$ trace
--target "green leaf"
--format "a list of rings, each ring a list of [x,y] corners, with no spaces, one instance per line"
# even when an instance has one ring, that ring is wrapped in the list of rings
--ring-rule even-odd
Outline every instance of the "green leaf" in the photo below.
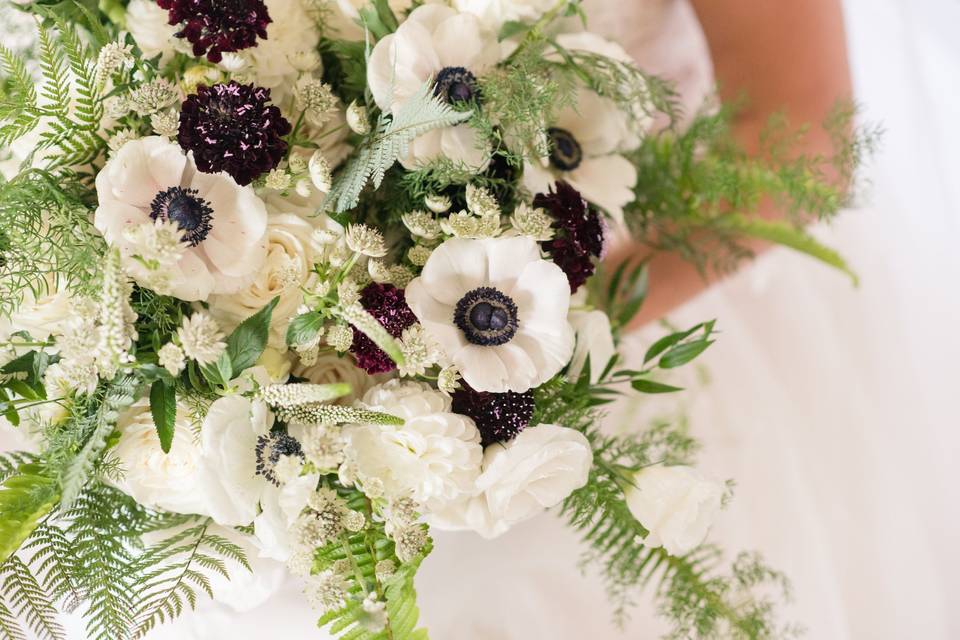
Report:
[[[658,364],[660,368],[669,369],[679,367],[693,360],[706,350],[709,346],[713,344],[713,340],[704,339],[699,341],[678,345],[674,347],[661,357]]]
[[[649,362],[665,351],[693,334],[705,325],[701,323],[688,330],[681,332],[677,332],[661,338],[655,342],[648,349],[644,357],[644,364]]]
[[[279,295],[255,314],[242,322],[227,339],[227,347],[226,351],[231,367],[231,372],[234,376],[254,365],[261,355],[267,345],[273,310],[279,302]]]
[[[512,20],[504,23],[498,34],[498,41],[503,41],[513,37],[524,33],[530,29],[530,25],[519,21],[512,21]]]
[[[785,246],[808,255],[847,274],[856,287],[859,283],[858,276],[849,266],[842,256],[835,250],[824,245],[803,229],[784,221],[755,218],[751,218],[738,214],[730,214],[723,219],[726,225],[748,236]]]
[[[292,346],[311,343],[316,337],[324,321],[323,316],[317,312],[312,311],[295,317],[289,324],[286,335],[286,342],[288,346]]]
[[[682,391],[683,388],[669,385],[646,379],[636,379],[631,382],[632,388],[641,393],[654,394],[668,393]]]
[[[150,404],[151,412],[163,452],[169,453],[172,445],[177,407],[176,406],[176,394],[174,386],[168,386],[163,380],[158,380],[152,384],[150,392]]]
[[[19,472],[6,480],[0,488],[0,563],[5,562],[19,547],[38,525],[41,520],[53,509],[59,499],[57,482],[43,474],[43,468],[37,464],[25,464],[20,467]]]
[[[226,387],[233,376],[234,369],[227,351],[223,352],[216,362],[203,365],[201,365],[200,370],[207,382],[215,386]]]

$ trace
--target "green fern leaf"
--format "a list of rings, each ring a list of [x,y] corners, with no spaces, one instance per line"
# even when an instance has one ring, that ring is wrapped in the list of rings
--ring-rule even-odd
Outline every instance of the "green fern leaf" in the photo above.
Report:
[[[20,559],[14,556],[7,560],[0,568],[0,594],[19,620],[23,621],[39,640],[61,640],[65,638],[65,631],[57,620],[57,611],[53,601],[28,568]]]
[[[61,485],[62,489],[61,506],[66,511],[80,494],[90,476],[95,464],[101,457],[107,443],[107,439],[113,431],[118,415],[134,401],[138,382],[134,376],[122,376],[110,384],[98,413],[97,420],[92,432],[81,449],[64,470],[61,476]]]
[[[432,84],[428,82],[391,116],[382,115],[374,131],[360,147],[339,176],[326,200],[336,213],[342,213],[357,205],[360,194],[369,182],[376,188],[380,186],[388,169],[402,157],[406,155],[410,144],[415,138],[432,129],[456,125],[467,120],[473,113],[469,111],[458,111],[434,95]]]

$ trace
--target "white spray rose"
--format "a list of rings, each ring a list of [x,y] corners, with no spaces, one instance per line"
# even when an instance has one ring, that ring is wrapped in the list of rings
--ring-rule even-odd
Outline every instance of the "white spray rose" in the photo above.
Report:
[[[577,311],[569,313],[569,321],[576,334],[576,342],[573,356],[568,370],[570,379],[575,380],[579,378],[589,355],[590,365],[590,378],[592,383],[596,383],[607,364],[616,352],[609,318],[604,312],[597,310],[592,311]]]
[[[371,376],[357,366],[348,358],[332,354],[320,355],[312,365],[307,366],[300,362],[296,363],[292,370],[293,375],[305,379],[312,384],[322,384],[345,383],[350,384],[352,390],[350,394],[337,399],[334,403],[341,404],[350,404],[361,397],[378,382],[377,378]]]
[[[551,424],[544,424],[525,429],[513,440],[503,445],[490,445],[485,452],[482,472],[476,483],[479,494],[451,505],[447,508],[429,515],[428,519],[432,525],[444,530],[473,530],[486,538],[493,538],[503,534],[514,525],[530,518],[558,504],[587,481],[593,458],[589,442],[579,431]]]
[[[359,406],[401,417],[406,423],[401,426],[367,425],[349,425],[342,431],[347,441],[346,455],[348,465],[355,470],[359,481],[363,483],[375,478],[383,483],[388,496],[409,496],[428,510],[436,509],[473,492],[483,453],[479,431],[470,418],[450,412],[451,398],[422,383],[408,381],[393,380],[368,390]]]
[[[656,465],[642,470],[635,475],[633,485],[627,488],[625,494],[628,506],[635,517],[650,532],[643,543],[650,547],[663,547],[672,555],[683,555],[700,545],[721,508],[724,490],[722,485],[704,478],[690,467]]]
[[[122,436],[112,453],[120,460],[124,472],[122,480],[116,484],[117,488],[131,496],[140,504],[147,507],[180,513],[208,514],[207,501],[209,494],[201,480],[201,465],[202,451],[194,436],[190,420],[183,404],[179,404],[175,420],[173,441],[169,453],[163,453],[147,400],[141,399],[120,415],[117,426]]]
[[[477,16],[484,25],[493,30],[497,31],[507,22],[513,21],[528,22],[534,22],[549,10],[556,4],[554,0],[453,0],[452,4],[457,10]]]

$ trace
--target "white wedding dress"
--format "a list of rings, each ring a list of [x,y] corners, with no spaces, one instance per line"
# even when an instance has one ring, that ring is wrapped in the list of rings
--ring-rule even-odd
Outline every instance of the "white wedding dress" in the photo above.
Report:
[[[948,640],[960,637],[960,483],[953,468],[960,451],[957,366],[960,359],[960,168],[955,159],[960,137],[960,47],[954,32],[960,21],[960,5],[950,0],[846,0],[847,21],[858,100],[867,106],[867,117],[886,125],[885,149],[874,165],[867,204],[816,234],[841,249],[862,277],[857,290],[841,275],[793,253],[776,249],[671,316],[678,326],[716,317],[723,334],[702,362],[711,379],[684,396],[694,432],[705,444],[700,466],[713,477],[737,479],[737,496],[710,536],[731,551],[757,549],[793,579],[795,602],[783,613],[806,626],[812,640]],[[577,570],[579,543],[558,518],[545,514],[490,542],[469,534],[435,533],[435,550],[425,563],[418,583],[423,621],[435,640],[568,640],[660,637],[663,628],[644,598],[624,632],[614,628],[600,579]],[[675,78],[682,88],[688,113],[713,85],[706,47],[692,10],[684,0],[590,0],[593,27],[619,39],[646,69]],[[229,586],[225,604],[210,602],[150,636],[162,640],[260,640],[273,637],[322,638],[296,584],[274,565],[255,582],[246,580]],[[672,407],[645,399],[620,413],[620,428],[643,425],[644,418]],[[650,329],[630,338],[630,351],[638,355],[659,330]],[[72,637],[85,638],[78,625]]]

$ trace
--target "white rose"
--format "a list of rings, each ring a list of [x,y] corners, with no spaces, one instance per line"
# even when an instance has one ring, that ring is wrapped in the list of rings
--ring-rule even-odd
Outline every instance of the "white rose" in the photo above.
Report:
[[[721,508],[724,491],[722,485],[704,478],[690,467],[657,465],[641,470],[634,478],[634,484],[626,489],[625,496],[630,510],[637,519],[649,532],[643,544],[650,547],[663,547],[672,555],[683,555],[700,545]]]
[[[593,458],[589,442],[579,431],[551,424],[544,424],[523,430],[514,440],[502,445],[488,446],[485,452],[482,472],[476,483],[480,494],[451,504],[448,508],[428,515],[428,519],[432,525],[445,530],[473,530],[487,538],[493,538],[503,534],[514,525],[530,518],[558,504],[587,481]]]
[[[224,328],[232,328],[264,307],[275,297],[279,297],[279,301],[272,314],[269,336],[269,345],[280,350],[286,348],[285,335],[290,320],[296,313],[303,300],[301,290],[310,280],[316,253],[311,237],[315,228],[311,223],[294,214],[270,215],[266,236],[267,248],[265,261],[251,283],[235,293],[227,295],[214,295],[209,300],[211,313]]]
[[[185,40],[174,36],[178,30],[178,26],[169,24],[168,20],[169,16],[167,10],[160,8],[154,0],[131,0],[126,11],[126,24],[134,40],[143,53],[145,58],[152,58],[161,54],[161,64],[170,60],[177,51],[188,53],[190,49]]]
[[[322,384],[345,383],[350,384],[352,390],[350,394],[336,400],[337,404],[351,404],[365,394],[365,393],[379,381],[358,367],[348,358],[332,354],[320,355],[314,364],[306,366],[300,362],[296,363],[291,371],[294,376],[305,379],[309,382],[316,384]]]
[[[555,5],[555,0],[453,0],[452,4],[457,10],[475,15],[489,28],[497,31],[508,21],[534,22]]]
[[[569,321],[576,333],[576,343],[573,356],[568,370],[570,379],[574,380],[578,379],[585,365],[588,355],[590,362],[590,378],[592,383],[596,383],[610,360],[616,353],[610,322],[608,317],[603,311],[596,310],[587,312],[577,311],[569,313]]]
[[[117,425],[121,437],[113,452],[122,464],[123,478],[115,486],[146,507],[179,513],[207,514],[207,494],[201,481],[201,449],[194,436],[190,419],[183,404],[178,405],[171,450],[167,454],[162,451],[147,399],[140,399],[119,417]]]
[[[256,472],[256,449],[258,436],[269,433],[269,413],[263,410],[262,403],[252,401],[242,396],[235,395],[220,398],[211,405],[201,428],[202,460],[201,485],[208,498],[210,516],[219,524],[227,526],[238,526],[250,524],[257,514],[257,504],[268,482]]]
[[[27,331],[35,340],[42,341],[48,340],[52,334],[62,333],[66,326],[74,316],[72,309],[73,302],[71,296],[66,291],[56,291],[55,287],[51,286],[50,291],[46,294],[35,297],[28,291],[23,301],[11,315],[9,319],[0,317],[0,338],[17,331]]]
[[[387,495],[409,495],[428,510],[437,509],[474,491],[474,483],[479,473],[483,454],[480,433],[470,418],[450,412],[450,398],[422,383],[393,380],[368,390],[359,406],[405,418],[403,426],[349,425],[342,431],[348,443],[345,452],[348,465],[354,470],[361,485],[368,479],[376,478],[384,483]]]
[[[260,502],[262,511],[254,520],[254,530],[261,557],[269,558],[283,562],[287,561],[293,553],[295,542],[289,530],[307,505],[309,497],[316,489],[320,474],[309,474],[294,479],[280,488],[271,484],[266,487]]]

